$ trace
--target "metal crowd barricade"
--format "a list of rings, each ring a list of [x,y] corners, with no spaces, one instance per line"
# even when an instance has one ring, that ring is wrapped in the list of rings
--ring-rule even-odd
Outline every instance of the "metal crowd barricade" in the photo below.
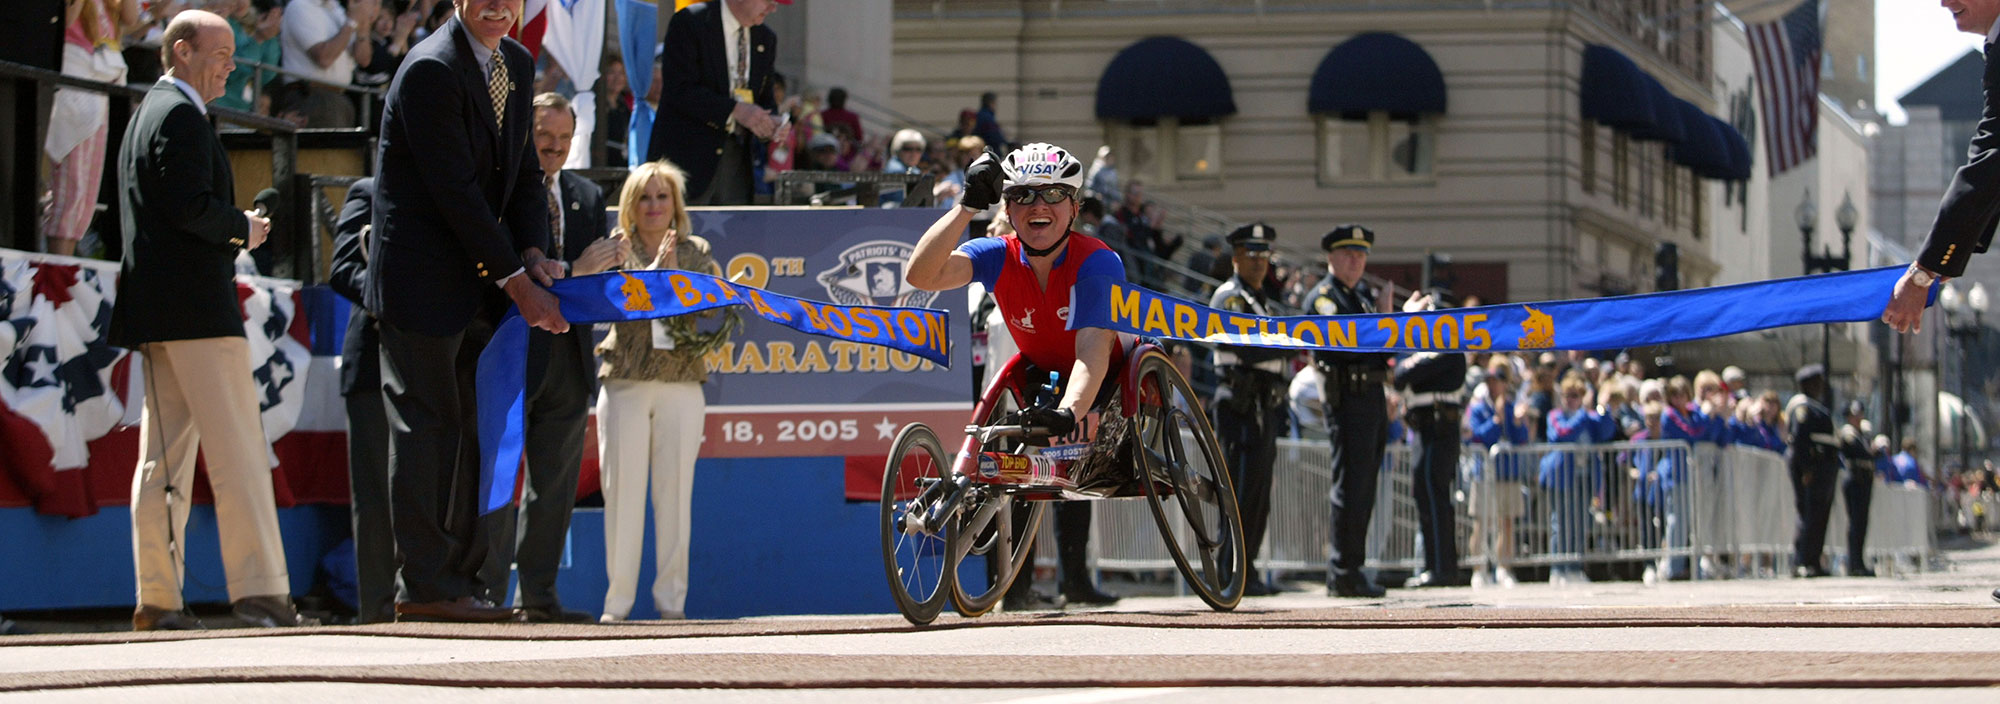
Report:
[[[1783,455],[1759,448],[1664,441],[1639,441],[1603,444],[1467,445],[1462,449],[1455,498],[1461,568],[1547,568],[1566,575],[1590,566],[1599,575],[1621,562],[1633,577],[1650,565],[1660,579],[1788,576],[1791,570],[1798,513]],[[1261,572],[1324,572],[1329,558],[1330,449],[1325,440],[1279,439],[1274,471],[1271,510],[1257,568]],[[1877,484],[1872,498],[1865,558],[1878,569],[1924,569],[1935,554],[1935,529],[1957,528],[1957,516],[1973,514],[1971,505],[1920,488]],[[1385,453],[1370,531],[1368,569],[1412,573],[1422,569],[1422,537],[1412,490],[1413,447],[1393,444]],[[1088,558],[1091,569],[1151,574],[1171,579],[1174,570],[1146,501],[1096,502]],[[1828,529],[1827,552],[1834,559],[1845,559],[1845,505],[1836,503]],[[1043,523],[1036,564],[1052,571],[1057,566],[1052,518]],[[2000,518],[1993,496],[1979,496],[1981,515]]]

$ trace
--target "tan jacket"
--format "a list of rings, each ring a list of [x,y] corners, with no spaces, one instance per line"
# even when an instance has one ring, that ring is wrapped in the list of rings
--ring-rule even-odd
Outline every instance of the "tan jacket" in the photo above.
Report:
[[[599,378],[606,379],[704,383],[709,378],[704,358],[711,345],[703,346],[680,344],[695,337],[694,321],[690,315],[673,318],[612,323],[609,335],[596,347],[601,359]],[[680,270],[722,275],[711,255],[709,243],[701,237],[689,235],[681,238],[675,247]],[[638,252],[639,242],[635,237],[625,253],[622,268],[633,270],[649,268],[653,258],[653,252]],[[668,334],[678,345],[672,350],[655,349],[653,327],[656,321],[667,326]],[[714,313],[701,313],[702,318]]]

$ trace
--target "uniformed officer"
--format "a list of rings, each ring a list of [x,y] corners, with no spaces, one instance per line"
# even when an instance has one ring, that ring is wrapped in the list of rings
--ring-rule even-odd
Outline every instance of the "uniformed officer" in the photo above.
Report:
[[[1846,471],[1842,486],[1849,522],[1847,541],[1848,545],[1846,575],[1853,577],[1872,577],[1876,575],[1866,562],[1864,550],[1876,471],[1867,435],[1862,426],[1866,408],[1860,400],[1852,400],[1847,404],[1845,422],[1838,430],[1837,440]]]
[[[1404,391],[1405,416],[1408,425],[1418,436],[1412,488],[1423,538],[1425,569],[1406,583],[1407,588],[1469,585],[1469,575],[1460,574],[1458,563],[1456,506],[1453,500],[1453,488],[1458,472],[1467,359],[1464,353],[1418,352],[1399,361],[1394,372],[1394,385]],[[1435,300],[1427,296],[1425,309],[1435,309]]]
[[[1330,595],[1354,597],[1380,597],[1385,591],[1361,570],[1366,554],[1366,535],[1374,505],[1377,481],[1387,439],[1387,406],[1384,387],[1388,366],[1389,354],[1315,351],[1314,362],[1325,375],[1322,399],[1332,453],[1331,542],[1328,588]],[[1376,292],[1362,280],[1375,233],[1359,225],[1342,225],[1321,237],[1330,273],[1306,295],[1313,314],[1325,315],[1376,314]]]
[[[1802,577],[1821,577],[1829,575],[1822,562],[1822,555],[1835,487],[1841,463],[1831,411],[1817,399],[1823,397],[1826,383],[1824,366],[1813,364],[1801,368],[1795,376],[1800,391],[1787,403],[1785,416],[1792,442],[1787,454],[1787,465],[1795,491],[1795,499],[1799,518],[1795,546],[1796,575]]]
[[[1253,567],[1244,592],[1246,596],[1265,596],[1273,592],[1253,569],[1267,526],[1277,437],[1285,432],[1288,424],[1287,397],[1292,351],[1276,348],[1217,344],[1212,358],[1219,380],[1213,402],[1215,424],[1233,482],[1242,522],[1248,562]],[[1226,237],[1232,248],[1233,275],[1219,287],[1210,301],[1211,307],[1249,315],[1277,315],[1262,286],[1269,274],[1275,230],[1260,222],[1238,228]]]

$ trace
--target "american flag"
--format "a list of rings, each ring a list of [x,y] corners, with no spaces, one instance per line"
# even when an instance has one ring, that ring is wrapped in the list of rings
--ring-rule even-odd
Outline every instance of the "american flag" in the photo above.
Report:
[[[1775,176],[1816,155],[1816,128],[1822,37],[1819,0],[1805,0],[1779,20],[1750,27],[1749,36],[1757,80],[1761,87],[1761,104],[1770,175]]]

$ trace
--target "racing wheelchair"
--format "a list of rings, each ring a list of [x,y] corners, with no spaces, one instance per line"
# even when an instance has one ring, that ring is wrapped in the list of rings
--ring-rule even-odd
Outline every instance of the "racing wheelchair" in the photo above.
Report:
[[[899,610],[913,625],[932,623],[947,602],[961,615],[974,618],[993,610],[1017,576],[1031,567],[1032,542],[1051,501],[1146,497],[1173,562],[1195,594],[1216,611],[1232,610],[1242,598],[1246,575],[1244,535],[1228,468],[1199,400],[1168,354],[1152,343],[1128,342],[1122,368],[1112,370],[1087,422],[1080,419],[1078,437],[1052,439],[1044,428],[1009,423],[1020,409],[1053,406],[1060,395],[1057,375],[1049,372],[1046,385],[1039,385],[1031,366],[1018,354],[992,377],[974,411],[958,453],[948,456],[937,433],[920,422],[903,427],[894,441],[884,472],[880,510],[880,530],[886,575]],[[984,580],[976,569],[960,572],[976,555],[987,562]]]

